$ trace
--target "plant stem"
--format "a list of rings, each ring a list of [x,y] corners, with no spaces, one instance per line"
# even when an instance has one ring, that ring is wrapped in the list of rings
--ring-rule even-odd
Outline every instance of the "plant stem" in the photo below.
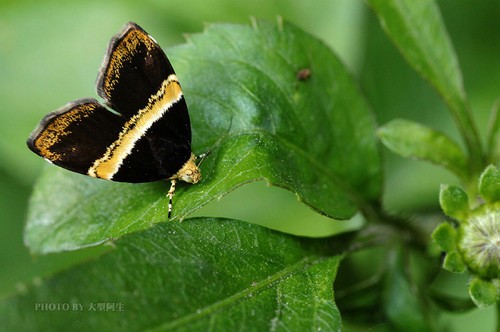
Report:
[[[450,111],[461,134],[465,143],[467,151],[470,176],[473,180],[480,172],[484,165],[484,159],[481,142],[475,125],[468,106],[464,100],[452,100],[444,96],[444,99]]]
[[[379,228],[383,227],[386,232],[390,229],[394,232],[398,232],[398,237],[402,238],[407,243],[413,244],[417,248],[425,250],[428,244],[430,238],[430,234],[420,227],[418,227],[407,219],[391,215],[386,212],[380,204],[366,204],[361,207],[365,208],[360,210],[364,216],[374,227]]]

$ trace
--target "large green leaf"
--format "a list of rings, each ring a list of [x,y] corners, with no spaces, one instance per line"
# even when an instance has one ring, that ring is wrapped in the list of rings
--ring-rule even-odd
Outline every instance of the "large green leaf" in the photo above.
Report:
[[[239,221],[226,219],[193,218],[182,223],[163,223],[121,239],[109,247],[109,251],[92,260],[48,278],[38,280],[18,295],[0,301],[0,323],[3,330],[38,330],[43,331],[66,330],[125,330],[224,331],[250,330],[305,331],[309,330],[336,331],[340,328],[340,316],[334,301],[333,285],[340,256],[336,255],[328,240],[315,240],[287,235],[258,226]]]
[[[211,152],[201,166],[203,177],[201,183],[193,186],[179,186],[174,199],[174,218],[182,219],[214,198],[219,197],[242,184],[262,179],[273,185],[283,187],[296,192],[300,199],[319,212],[337,219],[347,219],[379,197],[381,184],[380,162],[375,139],[374,121],[367,105],[345,68],[325,45],[299,29],[288,24],[259,23],[252,27],[237,25],[211,25],[204,33],[190,37],[187,43],[168,52],[182,83],[192,119],[194,152]],[[74,249],[106,241],[166,220],[166,183],[133,185],[107,182],[56,170],[52,167],[41,178],[34,191],[25,234],[26,242],[32,251],[40,253]],[[310,71],[310,76],[299,79],[296,73],[305,68]]]
[[[482,161],[481,146],[478,134],[469,111],[463,86],[463,81],[456,54],[445,28],[444,24],[434,0],[367,0],[378,16],[382,26],[411,66],[434,86],[447,104],[459,127],[465,140],[473,167],[478,171]]]

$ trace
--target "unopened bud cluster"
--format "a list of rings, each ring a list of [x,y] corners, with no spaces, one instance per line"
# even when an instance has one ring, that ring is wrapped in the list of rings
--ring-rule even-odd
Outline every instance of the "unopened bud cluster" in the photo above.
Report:
[[[446,254],[443,267],[451,272],[463,272],[467,269],[474,277],[469,286],[469,293],[478,306],[490,305],[500,299],[500,288],[498,287],[500,279],[500,172],[497,167],[490,165],[481,175],[478,188],[481,204],[473,208],[469,207],[473,201],[461,187],[443,185],[440,192],[440,203],[445,214],[452,218],[452,223],[442,223],[433,233],[433,238]]]

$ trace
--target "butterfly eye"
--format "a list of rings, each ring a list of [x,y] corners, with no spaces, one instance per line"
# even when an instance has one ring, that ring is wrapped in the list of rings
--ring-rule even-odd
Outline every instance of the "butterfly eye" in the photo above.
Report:
[[[195,167],[186,169],[183,174],[179,176],[179,179],[188,183],[196,183],[200,181],[201,175],[199,170],[196,166],[192,165]]]

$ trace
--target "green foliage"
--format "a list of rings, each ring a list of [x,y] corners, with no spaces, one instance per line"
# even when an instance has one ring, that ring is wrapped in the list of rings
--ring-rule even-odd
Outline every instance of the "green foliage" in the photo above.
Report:
[[[451,251],[447,253],[443,262],[443,268],[451,272],[458,273],[462,273],[466,271],[466,266],[462,258],[462,257],[458,251]]]
[[[433,0],[414,1],[410,0],[366,0],[379,16],[382,26],[411,66],[433,85],[443,98],[454,118],[467,146],[472,170],[477,171],[483,158],[479,138],[470,114],[467,103],[462,81],[462,76],[454,50],[443,23],[437,6]]]
[[[439,246],[443,251],[451,251],[455,249],[456,233],[456,229],[448,223],[442,223],[433,231],[432,236],[433,239]]]
[[[446,214],[456,219],[461,220],[465,219],[469,212],[468,197],[467,193],[461,188],[457,186],[443,185],[442,184],[440,192],[440,203],[441,207]]]
[[[484,199],[488,202],[492,203],[493,202],[500,201],[500,171],[497,167],[493,165],[489,165],[486,169],[482,174],[479,180],[479,192]]]
[[[446,311],[455,313],[499,303],[498,261],[499,191],[499,126],[498,107],[494,108],[484,146],[480,141],[465,92],[457,57],[436,4],[431,0],[367,0],[385,31],[413,70],[423,77],[440,96],[454,121],[465,149],[446,127],[439,131],[410,120],[392,120],[377,130],[369,103],[342,62],[324,43],[289,22],[252,21],[252,25],[216,24],[207,26],[203,33],[190,35],[184,44],[166,50],[181,81],[192,121],[194,153],[211,152],[201,165],[202,181],[195,185],[179,185],[174,198],[173,220],[167,220],[167,183],[130,184],[101,181],[47,166],[37,181],[31,197],[24,234],[25,242],[33,254],[65,258],[72,261],[18,286],[14,293],[0,300],[0,321],[5,329],[50,330],[75,329],[182,330],[311,330],[336,331],[350,324],[373,329],[375,325],[390,330],[442,330],[449,327],[440,318]],[[195,217],[191,214],[248,182],[259,181],[291,191],[310,208],[336,222],[356,217],[365,223],[354,232],[313,239],[288,234],[285,219],[282,233],[235,219]],[[415,218],[395,217],[382,203],[383,180],[398,172],[384,173],[378,140],[393,153],[442,166],[456,176],[460,185],[442,185],[438,198],[442,211],[454,221],[438,224],[432,214],[439,203],[415,213]],[[451,296],[432,288],[441,264],[432,240],[446,253],[442,268],[456,273],[470,272],[469,298]],[[67,304],[71,309],[51,309],[43,304]],[[408,190],[409,179],[403,176],[398,190]],[[311,73],[307,78],[297,76],[305,68]],[[405,102],[409,105],[415,102],[413,92]],[[75,256],[65,256],[64,251],[71,251]],[[311,227],[305,218],[303,229]],[[387,78],[376,77],[378,83]]]
[[[486,281],[479,278],[473,278],[469,285],[469,293],[471,297],[474,302],[478,307],[483,308],[494,304],[499,301],[500,296],[499,289],[499,285],[494,283],[490,281]]]
[[[443,262],[443,268],[451,272],[460,273],[465,272],[466,268],[465,264],[460,254],[457,250],[457,237],[458,237],[456,229],[448,223],[442,223],[433,231],[432,236],[433,239],[446,254],[445,258]]]
[[[109,245],[109,250],[98,257],[57,275],[39,281],[35,287],[29,287],[23,294],[0,303],[0,314],[3,330],[17,331],[21,318],[26,329],[49,330],[75,330],[104,329],[194,331],[205,331],[209,325],[215,330],[236,330],[245,325],[256,331],[266,330],[271,322],[275,330],[280,331],[316,329],[331,330],[340,328],[340,316],[333,300],[332,284],[341,258],[332,251],[328,241],[316,241],[288,236],[257,226],[235,220],[201,218],[182,223],[163,223],[123,238]],[[50,310],[48,304],[67,305],[69,309]],[[33,309],[25,312],[26,306]]]

